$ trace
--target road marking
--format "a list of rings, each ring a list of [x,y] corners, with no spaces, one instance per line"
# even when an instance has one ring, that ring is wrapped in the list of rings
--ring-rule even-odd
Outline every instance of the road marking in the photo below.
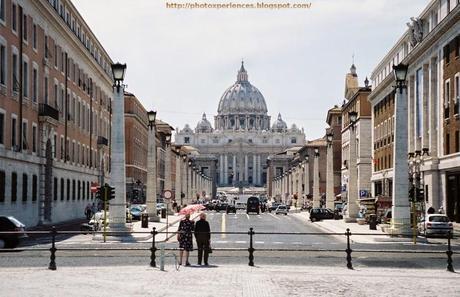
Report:
[[[256,244],[264,244],[264,241],[255,241]]]
[[[302,242],[292,242],[292,244],[302,244]]]
[[[235,241],[235,243],[243,244],[247,243],[247,241]]]
[[[224,212],[222,215],[221,231],[222,232],[226,232],[226,215]],[[226,234],[224,233],[222,233],[221,236],[221,238],[226,238]]]
[[[249,221],[250,218],[248,214],[246,213],[247,218]]]
[[[222,244],[227,243],[228,243],[228,241],[213,241],[213,243],[224,243]]]
[[[275,215],[270,213],[271,216],[279,220],[282,220],[277,216]]]
[[[273,244],[284,244],[284,242],[273,242]]]

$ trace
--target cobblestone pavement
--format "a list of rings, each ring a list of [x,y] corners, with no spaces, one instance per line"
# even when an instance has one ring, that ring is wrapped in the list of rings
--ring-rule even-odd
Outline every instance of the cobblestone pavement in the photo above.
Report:
[[[205,267],[194,266],[190,267],[181,267],[178,271],[169,266],[170,271],[163,271],[145,266],[93,267],[62,267],[55,271],[39,268],[5,268],[0,270],[0,277],[2,281],[2,296],[114,296],[195,296],[205,297],[216,296],[220,297],[287,296],[434,296],[460,296],[460,274],[452,273],[440,270],[368,268],[349,270],[344,268],[283,266],[250,267],[243,265],[225,265]]]

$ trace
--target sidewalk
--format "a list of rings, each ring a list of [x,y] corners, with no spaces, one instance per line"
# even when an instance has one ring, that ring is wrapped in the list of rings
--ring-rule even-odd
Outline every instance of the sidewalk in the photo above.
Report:
[[[293,213],[292,215],[297,217],[324,230],[325,232],[332,233],[340,233],[345,234],[348,227],[352,234],[350,238],[352,242],[357,243],[372,243],[395,242],[412,242],[412,238],[404,237],[391,237],[381,230],[381,226],[377,224],[377,230],[370,230],[368,224],[364,225],[360,225],[356,223],[345,223],[344,220],[327,220],[317,221],[313,223],[310,221],[308,212]],[[426,238],[418,237],[416,242],[426,242]],[[337,239],[338,238],[346,242],[346,237],[341,235],[337,235]],[[372,234],[370,235],[353,235],[354,233],[359,233]]]
[[[52,271],[42,268],[1,268],[0,275],[2,282],[2,297],[25,296],[64,296],[68,297],[93,296],[103,297],[108,296],[151,296],[228,297],[329,296],[430,296],[460,296],[460,275],[442,270],[422,269],[400,269],[357,267],[354,271],[341,267],[297,266],[275,266],[251,267],[244,265],[231,265],[200,267],[182,267],[177,272],[171,264],[167,262],[166,271],[146,266],[123,266],[59,267],[57,271]]]

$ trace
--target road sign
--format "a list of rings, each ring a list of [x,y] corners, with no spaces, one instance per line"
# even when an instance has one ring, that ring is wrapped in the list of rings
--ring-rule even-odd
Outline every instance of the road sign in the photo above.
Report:
[[[173,195],[172,191],[168,190],[165,190],[163,193],[163,197],[166,199],[172,199]]]

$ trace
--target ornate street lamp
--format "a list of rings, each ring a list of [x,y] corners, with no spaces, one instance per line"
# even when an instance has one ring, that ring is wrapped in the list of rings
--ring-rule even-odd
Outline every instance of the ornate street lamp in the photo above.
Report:
[[[117,63],[111,65],[113,77],[115,84],[113,85],[117,87],[117,92],[121,91],[120,90],[120,86],[122,85],[124,78],[126,68],[126,64],[122,64],[117,62]]]
[[[320,153],[319,155],[319,148],[315,147],[317,148],[314,148],[315,157],[319,157]]]
[[[401,63],[397,65],[393,65],[394,74],[394,78],[396,82],[396,88],[399,89],[401,94],[402,94],[402,90],[407,87],[406,85],[406,81],[408,69],[408,65],[406,65]]]
[[[147,112],[149,125],[150,129],[153,129],[155,125],[155,123],[157,112],[155,111],[150,111],[148,112]]]
[[[348,113],[351,126],[354,127],[355,124],[357,120],[358,113],[355,111],[351,111]]]
[[[329,146],[332,145],[333,138],[333,134],[334,133],[330,132],[326,134],[326,139]]]

